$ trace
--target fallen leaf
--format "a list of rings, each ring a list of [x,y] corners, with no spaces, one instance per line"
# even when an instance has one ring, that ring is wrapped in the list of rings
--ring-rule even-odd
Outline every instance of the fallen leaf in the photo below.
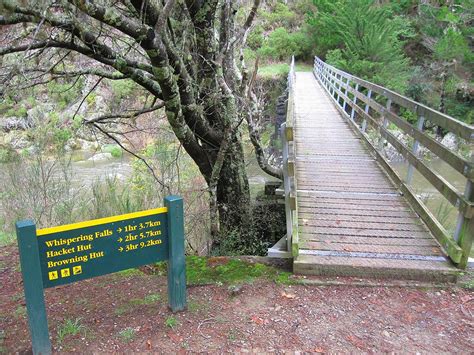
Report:
[[[259,325],[261,325],[268,324],[269,322],[269,321],[256,316],[252,316],[251,319],[253,322]]]
[[[147,340],[146,344],[148,349],[151,349],[152,347],[151,341],[149,340]]]
[[[349,335],[347,338],[348,341],[353,345],[361,349],[365,348],[364,347],[364,342],[359,338],[353,335]]]
[[[295,299],[296,297],[296,295],[294,294],[284,292],[283,291],[281,295],[286,298],[291,299]]]
[[[325,349],[321,347],[317,347],[313,349],[313,352],[320,353],[325,353]]]
[[[167,332],[168,337],[173,340],[173,341],[178,343],[182,341],[182,338],[177,335],[173,333],[169,332],[168,334]]]

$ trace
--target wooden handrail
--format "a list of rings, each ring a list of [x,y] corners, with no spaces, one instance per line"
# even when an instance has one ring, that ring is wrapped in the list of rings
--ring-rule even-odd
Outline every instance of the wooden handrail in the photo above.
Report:
[[[288,79],[288,90],[287,111],[286,122],[281,125],[280,133],[282,142],[283,172],[283,180],[285,199],[285,207],[287,231],[287,249],[295,258],[298,254],[298,225],[297,202],[297,186],[295,172],[296,172],[295,163],[295,151],[293,129],[295,120],[294,105],[294,84],[296,79],[294,57],[292,57]]]
[[[349,121],[351,125],[369,146],[379,162],[383,165],[391,177],[426,224],[451,258],[455,262],[462,268],[466,267],[473,239],[474,229],[474,207],[473,190],[474,164],[472,150],[472,142],[474,142],[474,126],[469,125],[380,86],[354,76],[327,64],[316,57],[313,72],[315,76],[335,102],[338,109]],[[458,224],[454,235],[450,235],[408,185],[411,175],[410,169],[416,169],[459,211]],[[471,143],[471,159],[469,160],[452,151],[430,136],[422,130],[424,119],[429,120]],[[467,181],[464,194],[459,191],[442,176],[427,165],[418,156],[418,147],[419,143],[425,147],[460,173],[466,177]],[[386,140],[409,162],[410,166],[406,179],[401,179],[385,158],[378,152],[382,147],[381,140]],[[412,111],[419,116],[417,127],[411,124],[395,113],[391,109],[393,103]],[[390,121],[415,141],[414,147],[410,149],[386,128]],[[366,132],[367,124],[373,127],[378,135],[379,143],[377,148],[370,140]],[[356,123],[356,118],[362,118],[362,124]],[[386,107],[376,101],[386,101]]]
[[[394,103],[408,109],[418,115],[422,116],[426,119],[468,141],[473,142],[474,140],[474,127],[445,114],[435,110],[423,104],[406,97],[386,88],[357,77],[334,67],[324,62],[316,56],[315,58],[315,62],[323,63],[324,67],[331,69],[333,72],[350,81],[389,99]]]

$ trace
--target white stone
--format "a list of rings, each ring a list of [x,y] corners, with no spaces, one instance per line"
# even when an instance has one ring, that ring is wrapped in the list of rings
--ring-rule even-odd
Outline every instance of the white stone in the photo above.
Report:
[[[88,161],[92,161],[96,162],[103,161],[112,160],[113,158],[112,154],[110,153],[100,153],[98,154],[97,154],[88,159]]]
[[[456,151],[459,147],[459,141],[456,135],[450,132],[446,134],[441,141],[441,145],[442,144],[448,148],[448,149]]]

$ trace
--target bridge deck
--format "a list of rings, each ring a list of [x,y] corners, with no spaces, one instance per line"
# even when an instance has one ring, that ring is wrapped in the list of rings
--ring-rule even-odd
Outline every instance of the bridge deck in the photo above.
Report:
[[[295,96],[295,119],[296,168],[299,228],[299,255],[294,261],[295,273],[338,276],[386,276],[452,281],[455,268],[448,262],[436,241],[422,222],[393,185],[343,117],[338,112],[330,98],[311,73],[296,73]]]

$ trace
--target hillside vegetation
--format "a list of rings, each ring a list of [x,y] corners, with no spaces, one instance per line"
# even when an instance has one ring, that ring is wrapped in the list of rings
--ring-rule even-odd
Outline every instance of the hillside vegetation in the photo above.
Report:
[[[394,90],[469,124],[474,123],[474,87],[472,76],[474,65],[473,43],[474,27],[474,1],[468,0],[443,2],[406,0],[401,1],[347,0],[304,0],[300,1],[270,1],[262,8],[258,23],[249,36],[246,55],[250,60],[258,57],[267,62],[288,61],[291,55],[295,55],[298,60],[311,62],[314,54],[345,71]]]

